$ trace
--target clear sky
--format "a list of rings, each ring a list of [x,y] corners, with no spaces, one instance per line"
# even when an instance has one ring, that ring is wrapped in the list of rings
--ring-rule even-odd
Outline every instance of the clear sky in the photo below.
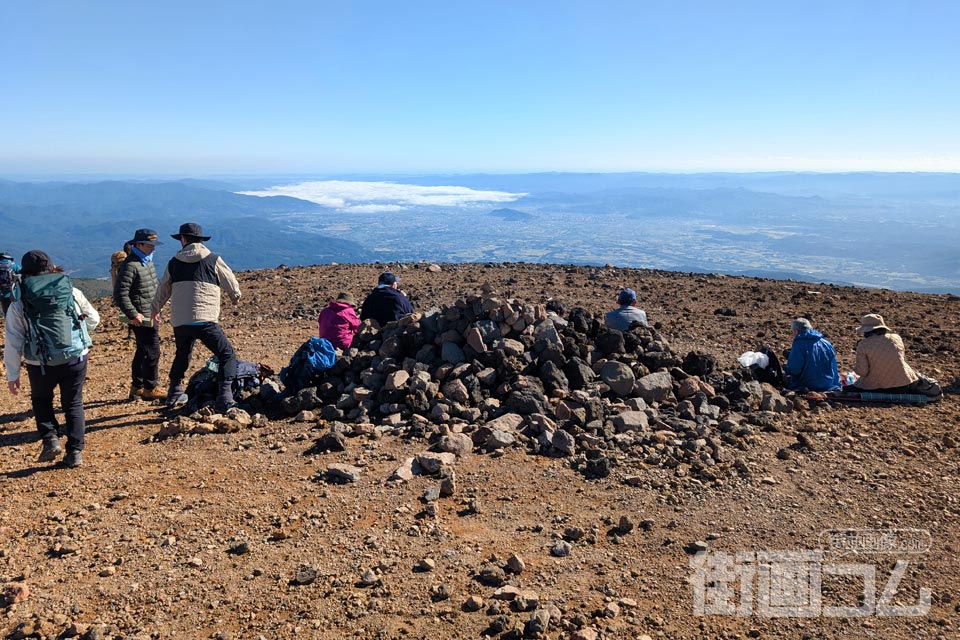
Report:
[[[0,5],[0,173],[105,172],[203,175],[233,173],[610,171],[897,170],[960,171],[960,2],[953,0],[853,1],[481,0],[290,1],[286,0],[1,0]]]

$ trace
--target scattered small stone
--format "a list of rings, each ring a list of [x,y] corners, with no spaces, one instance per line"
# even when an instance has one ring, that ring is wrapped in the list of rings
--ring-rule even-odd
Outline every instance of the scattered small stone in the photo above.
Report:
[[[247,554],[251,550],[248,542],[242,542],[235,545],[228,549],[227,553],[234,555],[243,555]]]
[[[452,594],[449,586],[445,584],[441,584],[437,585],[433,585],[430,590],[431,598],[436,601],[446,600],[450,598]]]
[[[707,551],[708,547],[707,543],[704,541],[693,541],[684,547],[684,549],[687,553],[692,555],[698,553]]]
[[[353,483],[358,482],[361,478],[361,470],[357,467],[345,464],[337,463],[331,463],[326,470],[326,477],[328,481],[341,484]]]
[[[292,580],[292,583],[299,586],[304,586],[312,584],[318,578],[318,572],[314,567],[307,565],[301,565],[297,570]]]
[[[513,573],[517,574],[521,574],[525,570],[526,566],[524,561],[518,554],[513,553],[509,557],[507,561],[507,566]]]
[[[361,583],[366,586],[371,586],[377,584],[380,580],[379,575],[372,569],[368,569],[361,575]]]
[[[419,561],[417,565],[417,569],[422,572],[431,572],[435,570],[436,566],[436,562],[431,558],[424,558]]]
[[[501,567],[493,563],[489,563],[480,568],[479,577],[482,582],[490,586],[501,586],[505,580],[505,573]]]
[[[555,557],[565,557],[569,555],[572,547],[570,543],[565,540],[560,540],[553,545],[550,550],[551,555]]]
[[[0,602],[5,606],[10,606],[25,601],[30,595],[30,590],[27,584],[20,583],[9,583],[3,585],[0,589]]]
[[[478,611],[483,608],[484,602],[482,598],[475,595],[470,595],[466,600],[463,605],[463,610],[470,612],[474,612]]]

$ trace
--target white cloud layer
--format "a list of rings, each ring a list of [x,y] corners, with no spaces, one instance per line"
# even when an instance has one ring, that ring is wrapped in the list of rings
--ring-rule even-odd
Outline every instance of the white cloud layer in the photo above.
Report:
[[[245,191],[240,194],[264,197],[271,196],[288,196],[316,203],[343,211],[366,213],[401,211],[411,206],[460,206],[484,203],[504,203],[514,201],[527,194],[498,191],[485,191],[456,186],[426,186],[386,182],[334,181],[314,181],[289,185],[277,186],[261,191]]]

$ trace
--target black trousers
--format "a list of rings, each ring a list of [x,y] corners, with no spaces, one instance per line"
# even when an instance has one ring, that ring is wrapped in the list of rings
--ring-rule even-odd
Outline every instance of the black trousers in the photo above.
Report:
[[[171,385],[181,384],[190,364],[194,342],[198,340],[217,357],[220,363],[218,377],[220,382],[233,381],[236,377],[237,362],[234,349],[218,323],[209,323],[201,325],[185,325],[174,327],[174,334],[176,350],[169,377]]]
[[[131,368],[133,385],[138,388],[154,389],[158,384],[158,369],[160,354],[160,341],[157,327],[134,326],[130,325],[136,341],[136,347]]]
[[[87,360],[86,356],[76,363],[43,367],[43,373],[39,365],[25,364],[31,387],[30,396],[39,434],[44,440],[57,438],[59,434],[59,426],[56,420],[53,403],[55,390],[59,387],[61,407],[65,415],[68,450],[84,450],[85,420],[82,393],[87,371]]]

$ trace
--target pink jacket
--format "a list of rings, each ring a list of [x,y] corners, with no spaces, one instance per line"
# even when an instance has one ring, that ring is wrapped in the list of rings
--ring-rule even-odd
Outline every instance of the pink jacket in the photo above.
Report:
[[[360,324],[360,321],[354,309],[349,303],[341,301],[332,301],[321,312],[318,317],[319,337],[327,339],[337,348],[344,350],[350,347],[354,336]]]

